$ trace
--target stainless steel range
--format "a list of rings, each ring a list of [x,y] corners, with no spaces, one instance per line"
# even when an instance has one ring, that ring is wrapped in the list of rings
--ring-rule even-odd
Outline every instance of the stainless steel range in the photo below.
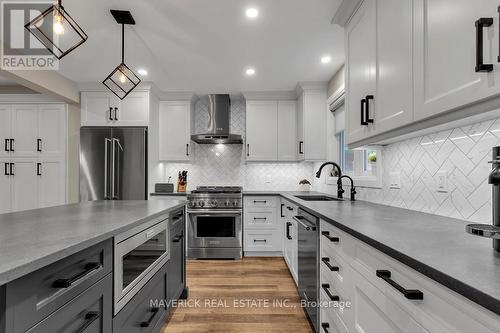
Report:
[[[237,259],[242,257],[242,187],[230,186],[202,186],[188,194],[188,258],[193,259],[215,258],[222,259]]]

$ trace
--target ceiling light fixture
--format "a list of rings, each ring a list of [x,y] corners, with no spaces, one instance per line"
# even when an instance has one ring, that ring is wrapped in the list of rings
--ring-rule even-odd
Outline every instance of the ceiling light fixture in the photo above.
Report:
[[[121,62],[108,76],[102,83],[119,98],[122,100],[142,81],[137,76],[124,62],[124,25],[135,25],[135,21],[129,11],[111,10],[111,13],[117,22],[122,25],[122,39],[121,58]]]
[[[52,6],[23,26],[44,45],[57,59],[61,59],[86,41],[89,38],[83,30],[62,6],[62,0],[58,0],[57,3]]]
[[[330,63],[331,61],[331,57],[329,56],[323,56],[321,59],[321,63],[326,64]]]
[[[255,8],[250,8],[246,10],[246,16],[249,18],[257,18],[259,14],[259,11]]]
[[[138,70],[138,74],[140,74],[142,76],[146,76],[148,75],[148,71],[144,69],[140,69]]]
[[[246,75],[248,76],[252,76],[255,75],[256,72],[254,68],[248,68],[246,71]]]

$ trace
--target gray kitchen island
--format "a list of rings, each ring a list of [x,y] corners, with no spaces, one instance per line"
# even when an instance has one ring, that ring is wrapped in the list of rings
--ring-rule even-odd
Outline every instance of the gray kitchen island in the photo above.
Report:
[[[157,300],[177,299],[186,295],[184,250],[185,200],[161,200],[157,201],[96,201],[0,215],[0,333],[41,332],[159,332],[169,313],[168,306],[158,307],[169,302],[153,302]]]

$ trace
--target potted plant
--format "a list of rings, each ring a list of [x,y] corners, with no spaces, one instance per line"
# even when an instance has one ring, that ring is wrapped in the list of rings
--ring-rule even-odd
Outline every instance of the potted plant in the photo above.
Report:
[[[306,179],[304,179],[299,181],[299,191],[310,191],[311,185],[311,183]]]

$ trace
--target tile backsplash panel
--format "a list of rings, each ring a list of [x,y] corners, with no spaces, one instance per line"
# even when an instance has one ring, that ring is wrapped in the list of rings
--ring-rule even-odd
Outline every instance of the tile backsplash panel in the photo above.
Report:
[[[313,163],[262,163],[246,162],[244,145],[219,145],[215,144],[201,145],[192,142],[194,155],[191,163],[160,163],[153,169],[152,182],[166,181],[171,176],[174,183],[176,182],[178,170],[188,170],[188,191],[199,185],[241,185],[246,190],[297,190],[299,180],[306,178],[311,180],[313,172]],[[245,102],[241,100],[232,100],[231,113],[231,132],[245,136]],[[196,102],[194,117],[195,133],[204,133],[207,127],[208,119],[208,101],[205,97]]]
[[[375,203],[404,208],[481,223],[491,223],[492,210],[491,205],[491,186],[487,181],[492,166],[488,162],[492,157],[492,147],[500,145],[500,119],[483,122],[468,126],[440,132],[391,144],[385,147],[383,151],[383,185],[382,189],[366,188],[358,188],[357,198]],[[448,191],[444,193],[437,191],[438,172],[446,171],[448,178]],[[323,178],[314,182],[314,189],[336,195],[336,186],[326,185]],[[389,189],[390,172],[401,172],[401,189]]]

